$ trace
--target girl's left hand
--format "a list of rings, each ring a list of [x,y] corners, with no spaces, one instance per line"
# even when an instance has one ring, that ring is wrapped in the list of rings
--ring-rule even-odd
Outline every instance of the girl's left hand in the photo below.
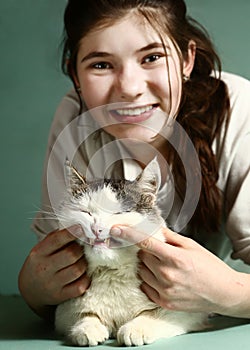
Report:
[[[141,249],[139,252],[139,257],[142,263],[139,269],[139,275],[143,282],[141,286],[142,289],[152,301],[166,309],[181,311],[202,312],[213,312],[228,315],[239,302],[238,295],[238,291],[241,284],[238,280],[240,274],[233,270],[220,259],[191,239],[180,235],[167,228],[161,228],[166,239],[166,242],[162,242],[153,237],[146,237],[144,233],[136,231],[132,228],[127,226],[115,227],[110,233],[114,232],[113,236],[117,236],[128,241],[137,244]]]

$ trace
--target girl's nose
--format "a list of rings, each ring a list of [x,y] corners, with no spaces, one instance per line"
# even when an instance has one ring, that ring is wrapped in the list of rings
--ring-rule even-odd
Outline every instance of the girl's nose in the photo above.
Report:
[[[143,74],[140,70],[135,68],[131,65],[128,66],[121,69],[117,76],[116,88],[117,88],[118,97],[124,100],[125,101],[133,101],[137,99],[138,99],[138,97],[142,96],[145,91],[146,83],[145,78]]]

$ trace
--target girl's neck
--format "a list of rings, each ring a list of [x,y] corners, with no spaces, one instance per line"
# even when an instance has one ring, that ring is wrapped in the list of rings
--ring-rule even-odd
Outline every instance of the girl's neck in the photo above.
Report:
[[[169,155],[168,143],[164,138],[159,136],[150,143],[148,144],[140,141],[125,139],[121,142],[126,149],[126,150],[131,156],[140,166],[143,170],[150,161],[156,157],[158,162],[161,170],[162,181],[165,181],[167,175],[167,171],[169,163],[168,161]]]

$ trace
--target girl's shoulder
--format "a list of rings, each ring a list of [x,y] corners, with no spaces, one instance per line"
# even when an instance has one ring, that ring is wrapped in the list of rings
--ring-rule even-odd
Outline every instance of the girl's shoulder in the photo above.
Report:
[[[61,130],[75,118],[80,112],[80,103],[79,98],[77,94],[74,89],[69,90],[60,102],[56,110],[52,124],[52,129],[59,130]]]
[[[240,76],[230,73],[222,72],[221,79],[226,85],[228,89],[230,100],[230,115],[229,120],[224,122],[220,131],[213,143],[213,150],[219,160],[219,167],[223,169],[222,173],[226,176],[229,173],[231,164],[236,157],[240,157],[246,151],[242,145],[249,141],[250,129],[250,81]]]
[[[214,153],[217,155],[219,162],[219,171],[220,175],[219,186],[221,189],[226,188],[230,174],[239,174],[232,177],[236,183],[244,175],[238,175],[245,173],[249,167],[249,158],[246,157],[246,153],[249,148],[250,144],[250,81],[238,75],[222,72],[221,79],[227,85],[230,99],[230,116],[228,121],[224,123],[218,136],[214,141],[213,146]]]
[[[250,81],[244,77],[234,74],[230,73],[222,72],[221,76],[221,80],[226,84],[228,89],[230,101],[230,106],[231,114],[230,118],[229,127],[231,127],[233,134],[235,134],[236,130],[241,130],[242,133],[249,133],[250,129]]]
[[[244,101],[249,107],[250,105],[250,98],[249,100],[250,92],[250,81],[247,79],[241,76],[231,73],[226,72],[222,72],[221,75],[221,80],[227,85],[229,93],[232,108],[234,104],[238,102],[242,103]],[[245,105],[242,105],[244,109]]]
[[[85,105],[83,102],[79,100],[79,96],[73,88],[62,98],[57,108],[51,125],[50,132],[50,139],[52,144],[62,131],[67,129],[69,133],[72,133],[71,137],[75,137],[76,127],[81,127],[81,132],[86,132],[90,129],[96,129],[96,124],[93,118],[90,118]]]

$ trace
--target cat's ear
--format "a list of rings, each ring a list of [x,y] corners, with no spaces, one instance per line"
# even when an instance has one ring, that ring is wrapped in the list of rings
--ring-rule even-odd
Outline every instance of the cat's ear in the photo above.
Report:
[[[84,177],[78,172],[76,168],[71,165],[68,159],[66,159],[65,164],[65,175],[67,190],[73,194],[73,195],[77,195],[79,193],[83,191],[83,189],[87,187],[86,181]]]
[[[137,180],[140,185],[141,188],[149,191],[156,194],[157,193],[160,186],[161,180],[161,173],[159,165],[156,156],[144,169],[138,176],[136,180]]]
[[[156,158],[154,158],[145,168],[137,178],[137,182],[140,188],[141,193],[141,201],[140,199],[141,204],[145,207],[150,207],[154,205],[156,200],[156,196],[160,186],[161,180],[161,174],[159,165]]]

